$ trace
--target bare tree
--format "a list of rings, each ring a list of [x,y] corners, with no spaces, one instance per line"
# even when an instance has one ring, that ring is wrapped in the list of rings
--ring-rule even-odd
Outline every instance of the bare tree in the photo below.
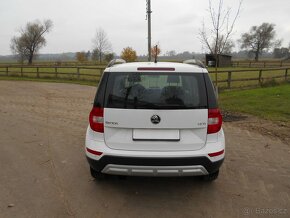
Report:
[[[105,54],[106,53],[111,52],[112,48],[111,43],[110,43],[106,33],[102,28],[99,28],[96,32],[96,34],[94,38],[93,39],[94,46],[94,50],[98,51],[98,53],[99,61],[102,62],[103,57]]]
[[[239,41],[241,44],[241,48],[244,49],[250,49],[251,52],[255,54],[255,61],[259,61],[259,56],[263,51],[272,47],[279,46],[281,45],[281,40],[275,40],[275,36],[276,34],[275,29],[275,25],[274,24],[266,23],[261,24],[263,25],[257,26],[252,26],[249,32],[248,33],[244,33]]]
[[[239,0],[238,8],[233,17],[231,14],[233,8],[229,8],[224,10],[223,0],[219,0],[218,7],[213,7],[213,0],[209,0],[209,7],[208,9],[210,16],[211,27],[207,28],[204,21],[202,27],[199,32],[199,36],[201,41],[209,51],[209,52],[215,56],[216,75],[215,78],[217,88],[217,76],[218,58],[219,54],[223,54],[225,52],[229,52],[234,45],[230,38],[233,32],[236,21],[240,13],[241,6],[243,0]]]
[[[10,47],[13,53],[17,55],[19,59],[23,61],[26,59],[28,60],[28,64],[32,64],[33,60],[33,59],[38,52],[40,48],[41,48],[46,45],[46,39],[44,38],[44,34],[50,32],[51,28],[52,28],[53,24],[51,20],[46,20],[42,23],[39,21],[30,22],[26,24],[25,28],[20,29],[20,36],[15,36],[11,39],[11,43]]]
[[[91,58],[93,61],[97,61],[99,58],[99,53],[98,49],[93,49],[92,53]]]

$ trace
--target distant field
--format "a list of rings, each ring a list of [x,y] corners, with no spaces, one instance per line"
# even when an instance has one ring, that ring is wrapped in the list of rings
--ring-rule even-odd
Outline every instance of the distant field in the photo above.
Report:
[[[225,110],[236,112],[246,113],[250,114],[267,119],[275,121],[282,121],[290,123],[290,83],[287,84],[273,87],[252,89],[250,90],[230,91],[226,91],[220,94],[219,97],[220,107]]]

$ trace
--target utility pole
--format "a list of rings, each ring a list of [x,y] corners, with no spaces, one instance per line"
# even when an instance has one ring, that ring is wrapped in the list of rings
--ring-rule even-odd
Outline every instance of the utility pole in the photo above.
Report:
[[[148,60],[150,63],[151,59],[151,12],[152,14],[151,7],[151,0],[147,0],[147,12],[148,28]]]

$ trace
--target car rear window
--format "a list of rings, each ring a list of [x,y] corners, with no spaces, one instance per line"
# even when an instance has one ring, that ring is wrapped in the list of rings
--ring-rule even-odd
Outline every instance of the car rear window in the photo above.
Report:
[[[207,100],[205,83],[203,74],[199,73],[167,73],[145,72],[127,72],[122,73],[110,72],[106,89],[105,103],[105,107],[110,108],[135,109],[196,109],[207,108]]]

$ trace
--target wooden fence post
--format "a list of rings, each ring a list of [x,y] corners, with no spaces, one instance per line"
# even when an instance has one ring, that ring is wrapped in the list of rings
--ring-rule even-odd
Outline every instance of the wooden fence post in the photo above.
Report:
[[[259,85],[262,85],[262,70],[260,70],[259,73]]]
[[[285,79],[287,82],[288,72],[288,67],[285,71]]]
[[[37,78],[39,78],[39,67],[36,68],[37,72]]]
[[[249,65],[250,68],[252,66],[252,62],[250,60]]]
[[[20,68],[21,72],[21,77],[23,77],[23,67]]]
[[[8,67],[6,67],[6,76],[8,76],[8,71],[9,73],[8,68]]]
[[[58,76],[58,69],[59,68],[55,67],[55,78],[59,77]]]
[[[232,73],[230,70],[228,73],[228,80],[227,81],[228,85],[228,89],[231,89],[231,83],[232,77]]]
[[[264,61],[264,69],[266,66],[266,61]]]
[[[284,66],[283,65],[283,61],[280,62],[280,67]]]
[[[79,81],[80,77],[80,69],[81,68],[77,67],[77,78]]]

